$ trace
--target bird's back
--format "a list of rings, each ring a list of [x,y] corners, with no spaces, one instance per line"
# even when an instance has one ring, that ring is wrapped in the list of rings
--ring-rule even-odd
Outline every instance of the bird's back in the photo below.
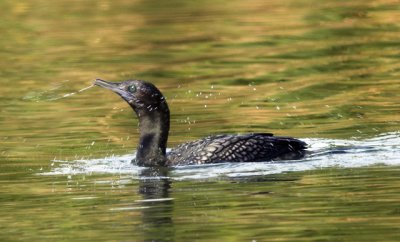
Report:
[[[264,133],[252,133],[254,134],[234,135],[223,135],[211,136],[198,140],[182,144],[171,150],[167,155],[167,163],[169,166],[182,165],[227,162],[253,162],[274,160],[281,159],[297,159],[303,157],[306,149],[306,143],[293,138],[273,136],[272,134]]]

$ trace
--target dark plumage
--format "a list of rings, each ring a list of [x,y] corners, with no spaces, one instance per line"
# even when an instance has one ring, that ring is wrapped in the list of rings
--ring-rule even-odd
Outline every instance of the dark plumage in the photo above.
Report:
[[[168,166],[211,163],[224,162],[253,162],[274,160],[281,159],[297,159],[303,157],[306,149],[306,143],[296,139],[288,137],[278,137],[268,133],[257,133],[238,135],[219,135],[207,137],[199,140],[185,143],[178,146],[166,154],[166,150],[169,128],[169,120],[170,118],[168,105],[162,93],[152,84],[148,82],[137,80],[130,80],[117,83],[107,82],[96,78],[95,84],[113,91],[122,97],[133,109],[136,113],[139,119],[140,138],[134,163],[141,166]]]

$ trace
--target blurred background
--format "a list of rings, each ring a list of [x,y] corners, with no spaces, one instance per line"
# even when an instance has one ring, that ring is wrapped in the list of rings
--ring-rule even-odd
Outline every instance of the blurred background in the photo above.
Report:
[[[60,220],[51,218],[49,211],[35,212],[23,200],[32,202],[44,195],[44,205],[55,199],[52,215],[62,205],[66,191],[88,189],[94,194],[95,176],[83,183],[94,190],[72,185],[71,177],[40,177],[35,175],[38,171],[51,169],[53,159],[62,160],[87,159],[134,153],[138,140],[137,119],[127,104],[112,92],[96,87],[77,92],[90,86],[95,78],[116,81],[128,79],[140,79],[152,82],[165,94],[171,110],[171,129],[168,147],[172,147],[182,142],[218,133],[271,132],[275,134],[303,138],[350,139],[363,140],[400,129],[400,3],[396,0],[356,1],[276,0],[225,1],[217,0],[182,1],[96,0],[49,1],[37,0],[22,1],[0,0],[0,175],[4,206],[8,204],[9,214],[3,214],[4,231],[26,232],[27,237],[60,239],[63,233],[75,238],[76,231],[85,231],[85,238],[96,239],[95,235],[104,236],[101,232],[108,224],[86,230],[76,226],[82,218],[75,213],[60,231],[54,227]],[[40,218],[50,231],[36,227],[34,222],[13,224],[19,211],[24,215],[29,211]],[[342,172],[332,173],[306,179],[308,184],[324,183]],[[248,239],[261,231],[244,230],[248,233],[240,236],[233,231],[225,232],[240,240]],[[110,238],[141,238],[128,229]],[[392,169],[383,170],[385,175],[392,178],[386,185],[393,189]],[[297,236],[304,238],[315,232],[302,228]],[[372,171],[357,170],[354,179]],[[61,194],[50,193],[54,186],[60,186]],[[139,182],[135,180],[128,189],[135,190]],[[168,234],[160,234],[160,238],[178,238]],[[208,238],[220,238],[215,233],[207,233]],[[91,203],[85,205],[84,209],[97,206]],[[214,187],[218,193],[227,187]],[[275,230],[277,236],[287,228]],[[398,208],[390,213],[399,216]],[[182,182],[178,187],[192,186]],[[113,186],[106,182],[105,190]],[[238,204],[236,196],[231,202]],[[342,181],[349,186],[352,181]],[[204,219],[204,226],[211,221]],[[36,188],[30,188],[34,180]],[[27,205],[29,210],[20,210]],[[258,239],[265,238],[262,232]],[[93,225],[97,223],[93,214]]]
[[[160,88],[168,100],[172,115],[170,145],[215,133],[266,132],[301,137],[364,138],[399,129],[400,90],[399,71],[399,6],[397,1],[376,1],[367,3],[363,1],[249,1],[198,1],[194,2],[180,1],[58,1],[53,3],[40,1],[1,1],[0,36],[1,53],[0,64],[1,99],[0,108],[2,157],[24,157],[27,151],[31,155],[69,156],[95,142],[91,149],[99,147],[97,156],[102,156],[104,144],[119,150],[123,144],[127,149],[115,152],[133,151],[137,137],[137,119],[127,105],[114,94],[96,87],[67,98],[56,99],[90,85],[96,77],[114,81],[129,79],[141,79],[151,81]]]

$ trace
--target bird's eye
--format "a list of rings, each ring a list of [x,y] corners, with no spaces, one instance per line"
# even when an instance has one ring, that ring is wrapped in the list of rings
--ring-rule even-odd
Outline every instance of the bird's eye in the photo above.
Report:
[[[130,85],[132,86],[128,86],[127,90],[131,93],[137,92],[135,91],[137,90],[135,85]]]

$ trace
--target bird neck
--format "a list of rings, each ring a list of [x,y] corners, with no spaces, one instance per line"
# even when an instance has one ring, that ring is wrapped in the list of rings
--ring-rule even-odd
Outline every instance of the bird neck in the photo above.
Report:
[[[135,110],[138,116],[139,120],[139,125],[140,137],[138,146],[137,150],[136,159],[137,165],[142,166],[164,166],[166,159],[166,149],[169,129],[170,123],[170,116],[168,106],[164,101],[158,108],[151,110]]]

